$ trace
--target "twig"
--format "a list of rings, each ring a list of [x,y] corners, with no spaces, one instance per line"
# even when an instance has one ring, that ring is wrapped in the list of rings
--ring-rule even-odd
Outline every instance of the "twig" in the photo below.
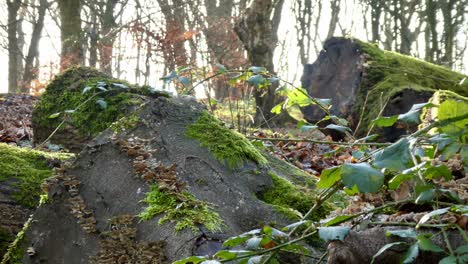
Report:
[[[330,141],[326,141],[307,139],[293,138],[289,139],[283,138],[266,138],[247,136],[247,138],[256,140],[267,141],[272,141],[293,142],[308,142],[320,144],[338,145],[349,146],[388,146],[392,144],[390,143],[378,143],[374,142],[368,143],[362,143],[344,142]]]

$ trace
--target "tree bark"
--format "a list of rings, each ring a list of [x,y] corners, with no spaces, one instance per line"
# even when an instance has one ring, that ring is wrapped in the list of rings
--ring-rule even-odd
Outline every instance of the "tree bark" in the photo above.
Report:
[[[60,25],[61,33],[61,43],[62,45],[60,63],[60,70],[63,71],[71,66],[84,64],[84,54],[82,48],[82,39],[81,18],[80,14],[81,10],[81,4],[80,0],[59,0],[58,3],[60,15],[61,27]]]
[[[116,19],[114,15],[114,10],[119,0],[109,0],[105,2],[105,9],[102,15],[101,19],[102,23],[101,28],[101,37],[99,41],[100,59],[100,69],[105,73],[111,75],[112,73],[112,64],[113,46],[115,39],[115,33],[111,31],[116,27]]]
[[[39,57],[39,44],[41,37],[42,30],[44,26],[44,22],[45,14],[49,4],[47,0],[40,0],[40,4],[38,10],[37,20],[34,24],[29,47],[28,53],[25,60],[25,64],[21,87],[21,93],[30,93],[31,89],[31,84],[32,80],[36,79],[38,74],[38,68],[33,65],[35,65],[34,60],[39,60],[38,55]]]
[[[17,26],[18,21],[17,18],[18,11],[21,4],[21,0],[12,0],[14,1],[7,0],[8,16],[8,55],[9,59],[8,82],[8,93],[17,93],[18,91],[19,72],[18,65],[21,61],[18,61],[18,53],[21,53],[18,49]]]

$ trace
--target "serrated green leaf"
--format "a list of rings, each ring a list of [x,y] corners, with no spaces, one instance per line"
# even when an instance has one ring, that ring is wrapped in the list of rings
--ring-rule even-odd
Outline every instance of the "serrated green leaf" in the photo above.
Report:
[[[420,234],[417,236],[418,244],[421,250],[427,251],[438,252],[444,252],[444,250],[435,244],[428,238],[425,236],[421,234]]]
[[[399,174],[392,178],[388,183],[389,189],[391,190],[395,190],[404,182],[413,179],[413,178],[415,175],[411,173],[407,173],[409,174]]]
[[[48,116],[48,118],[52,119],[56,118],[61,115],[62,112],[57,112],[59,113],[55,113]]]
[[[373,264],[376,258],[382,254],[383,253],[390,248],[394,246],[399,245],[408,244],[405,242],[393,242],[395,243],[391,243],[387,244],[384,246],[373,256],[371,264]]]
[[[341,179],[341,174],[342,166],[337,166],[335,167],[329,168],[322,171],[320,178],[320,179],[317,184],[318,189],[319,188],[329,188],[331,187],[337,182]]]
[[[405,264],[413,263],[416,259],[419,254],[419,248],[417,243],[412,245],[411,245],[405,254],[402,262]]]
[[[350,229],[349,227],[337,226],[333,226],[335,227],[320,227],[319,230],[319,236],[322,240],[326,241],[337,240],[343,241],[347,234],[349,233]]]
[[[372,121],[369,125],[369,127],[373,125],[373,124],[379,127],[389,127],[395,124],[395,123],[398,119],[398,117],[396,114],[395,116],[387,117],[382,117],[372,120]]]
[[[374,160],[373,164],[379,168],[385,168],[390,169],[396,171],[402,171],[413,165],[412,164],[411,156],[409,148],[410,146],[408,138],[404,138],[381,150],[373,155]]]
[[[417,236],[417,234],[414,229],[402,229],[400,230],[387,230],[385,234],[387,235],[385,236],[396,236],[404,238],[416,238]]]
[[[383,185],[384,181],[384,174],[377,170],[373,168],[367,163],[351,164],[346,164],[342,165],[341,176],[343,182],[348,188],[352,188],[356,185],[360,192],[367,193],[377,192]]]
[[[433,217],[435,216],[444,214],[448,212],[450,208],[448,207],[446,208],[438,209],[428,213],[423,216],[418,223],[416,227],[416,228],[420,228],[418,227],[423,224]]]

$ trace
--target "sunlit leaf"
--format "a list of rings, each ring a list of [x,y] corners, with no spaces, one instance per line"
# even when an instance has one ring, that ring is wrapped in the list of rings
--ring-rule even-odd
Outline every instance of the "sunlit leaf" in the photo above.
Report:
[[[373,256],[371,264],[374,263],[375,259],[382,254],[387,250],[394,246],[400,245],[404,245],[408,243],[404,242],[393,242],[395,243],[391,243],[387,244],[384,246]]]
[[[410,180],[414,177],[414,174],[410,173],[406,174],[399,174],[392,178],[388,183],[389,189],[394,190],[395,190],[404,182]]]
[[[342,166],[336,166],[338,167],[334,167],[323,170],[321,174],[320,179],[317,184],[318,189],[319,188],[329,188],[331,187],[337,182],[341,179],[341,174]]]
[[[438,209],[428,213],[423,216],[418,223],[416,227],[416,228],[420,228],[418,227],[423,224],[432,218],[432,217],[444,214],[448,212],[450,208],[448,207],[446,208]]]
[[[352,130],[348,127],[342,126],[340,125],[330,124],[325,127],[327,129],[335,130],[343,133],[348,132],[352,132]]]
[[[266,79],[261,75],[253,75],[248,79],[248,83],[256,87],[260,87],[261,85],[265,83]]]
[[[387,117],[382,117],[372,120],[372,121],[369,125],[369,127],[373,125],[373,124],[379,127],[389,127],[395,124],[395,123],[398,119],[398,117],[396,114],[395,116]]]
[[[352,215],[339,215],[341,216],[337,216],[327,221],[324,225],[325,226],[332,226],[337,225],[339,224],[347,221],[354,218],[354,216]]]
[[[374,160],[373,164],[379,168],[385,168],[397,171],[401,171],[409,167],[412,163],[411,156],[409,148],[410,146],[408,138],[404,138],[391,145],[381,150],[373,155]]]
[[[435,189],[431,189],[423,191],[419,194],[415,201],[416,204],[423,204],[431,201],[435,198],[436,192],[435,194]]]
[[[265,67],[264,67],[253,66],[248,69],[248,70],[253,73],[256,74],[262,73],[266,73],[267,71]]]
[[[360,192],[367,193],[377,192],[382,186],[384,182],[384,174],[377,170],[373,168],[367,163],[363,163],[355,164],[347,163],[342,166],[341,177],[344,183],[348,188],[352,188],[356,185]]]
[[[112,87],[113,86],[120,89],[129,89],[129,87],[123,84],[119,83],[112,83]]]
[[[408,123],[419,123],[420,121],[421,109],[435,106],[431,103],[421,103],[419,104],[414,104],[411,108],[407,113],[401,114],[398,116],[398,120]]]
[[[404,238],[416,238],[417,234],[414,229],[402,229],[400,230],[387,230],[386,232],[386,236],[396,236]]]
[[[419,248],[417,243],[412,245],[411,245],[405,254],[403,258],[403,259],[402,263],[406,264],[413,263],[416,259],[419,254]]]
[[[172,71],[170,74],[160,78],[162,80],[166,83],[171,81],[177,77],[178,77],[178,73],[176,71]]]
[[[83,89],[82,94],[84,94],[91,90],[93,88],[89,86],[88,86],[84,88]]]
[[[51,119],[52,119],[56,118],[61,115],[62,112],[59,112],[52,114],[47,117]]]
[[[420,234],[417,236],[418,244],[421,250],[427,251],[438,252],[444,252],[444,250],[435,244],[428,238],[425,236],[421,234]]]
[[[96,104],[98,104],[102,109],[106,109],[107,107],[107,103],[108,102],[104,101],[104,99],[100,98],[102,99],[98,99],[96,102]]]
[[[259,247],[262,240],[262,238],[257,236],[253,236],[253,237],[247,240],[246,243],[246,248],[249,249],[257,249]]]
[[[176,261],[172,264],[196,264],[200,263],[205,260],[206,260],[206,257],[198,256],[193,256],[180,260]]]

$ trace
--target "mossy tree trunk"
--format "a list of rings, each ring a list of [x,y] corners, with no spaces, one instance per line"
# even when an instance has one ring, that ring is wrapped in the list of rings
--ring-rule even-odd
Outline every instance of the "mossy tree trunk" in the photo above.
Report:
[[[83,36],[81,26],[81,18],[80,14],[81,10],[81,0],[59,0],[58,3],[60,15],[61,27],[60,25],[61,35],[61,44],[62,44],[60,60],[60,69],[62,71],[74,65],[81,65],[84,61],[84,53],[82,47]]]

